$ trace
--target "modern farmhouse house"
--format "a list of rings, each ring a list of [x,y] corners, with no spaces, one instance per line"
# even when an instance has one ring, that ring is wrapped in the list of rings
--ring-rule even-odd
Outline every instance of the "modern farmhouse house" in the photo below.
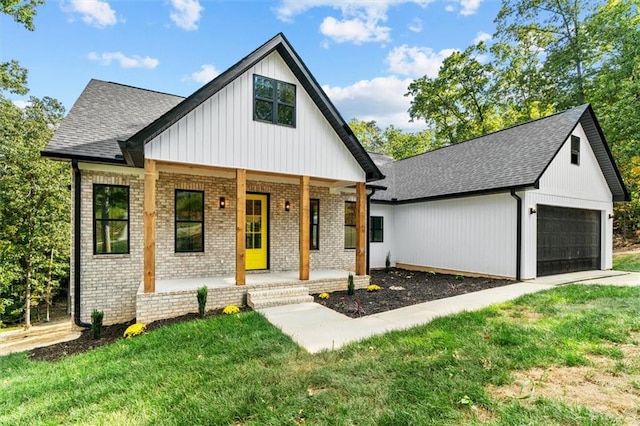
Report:
[[[276,36],[187,98],[91,79],[42,155],[73,162],[72,288],[74,320],[86,326],[94,309],[103,311],[105,325],[131,320],[147,322],[197,311],[196,288],[209,287],[208,309],[257,302],[258,297],[286,298],[285,303],[309,300],[309,292],[346,290],[348,272],[353,272],[358,289],[368,286],[367,266],[383,267],[388,252],[397,266],[523,279],[581,269],[607,269],[611,267],[612,203],[629,199],[591,107],[585,106],[401,161],[367,153],[282,33]]]
[[[377,155],[373,156],[386,178],[378,183],[389,189],[373,194],[371,210],[371,223],[376,230],[370,247],[372,267],[383,267],[388,252],[396,266],[512,278],[518,280],[575,271],[612,268],[613,203],[630,199],[591,107],[584,105],[554,115],[400,161]]]
[[[314,292],[347,289],[347,271],[354,272],[357,287],[366,287],[369,279],[365,272],[366,182],[383,178],[380,172],[284,36],[279,34],[187,98],[96,80],[89,82],[42,155],[72,161],[74,171],[72,273],[75,322],[88,322],[93,309],[104,310],[106,325],[136,318],[143,323],[198,310],[194,291],[203,284],[209,286],[208,308],[245,303],[247,290],[304,286]]]

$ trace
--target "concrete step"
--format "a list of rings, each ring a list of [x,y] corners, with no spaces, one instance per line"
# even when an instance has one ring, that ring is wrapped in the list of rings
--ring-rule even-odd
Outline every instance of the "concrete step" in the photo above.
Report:
[[[50,333],[33,336],[19,340],[15,340],[8,342],[3,341],[0,344],[0,356],[18,352],[27,351],[36,348],[46,346],[76,339],[80,336],[81,332],[74,332],[69,329],[62,331],[58,331]]]
[[[304,303],[313,301],[313,296],[309,295],[308,287],[291,287],[287,288],[282,288],[266,290],[252,290],[247,293],[247,303],[253,310],[262,308],[292,304]]]
[[[4,332],[0,332],[0,344],[16,341],[21,341],[25,339],[59,332],[72,332],[72,325],[70,320],[64,320],[41,325],[34,326],[28,329],[20,329]]]

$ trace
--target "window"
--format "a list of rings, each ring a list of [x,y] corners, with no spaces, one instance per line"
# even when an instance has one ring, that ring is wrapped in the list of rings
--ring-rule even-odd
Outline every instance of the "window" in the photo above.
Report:
[[[129,254],[129,187],[125,186],[94,184],[93,215],[94,213],[94,254]]]
[[[175,252],[204,252],[204,192],[200,191],[176,190],[175,193]]]
[[[295,127],[295,115],[296,89],[295,85],[257,75],[254,75],[254,120]]]
[[[370,242],[383,242],[383,217],[379,216],[370,216]]]
[[[574,164],[579,165],[580,159],[580,138],[577,136],[572,135],[571,138],[571,164]]]
[[[319,250],[319,203],[320,205],[319,199],[310,199],[310,250]]]
[[[345,202],[345,218],[344,227],[345,245],[345,249],[354,249],[356,246],[356,202]]]

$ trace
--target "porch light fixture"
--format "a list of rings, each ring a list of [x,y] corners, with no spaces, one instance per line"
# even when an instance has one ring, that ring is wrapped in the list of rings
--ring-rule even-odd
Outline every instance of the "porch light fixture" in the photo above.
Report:
[[[225,197],[220,197],[219,202],[219,207],[220,209],[224,209],[226,205],[226,202]]]
[[[289,212],[290,210],[290,203],[287,199],[287,201],[285,201],[285,203],[284,207],[286,212]]]
[[[532,207],[531,209],[530,207],[530,214],[535,214],[537,213],[536,209]]]
[[[613,219],[614,218],[614,214],[613,213],[609,213],[608,216],[609,219]]]

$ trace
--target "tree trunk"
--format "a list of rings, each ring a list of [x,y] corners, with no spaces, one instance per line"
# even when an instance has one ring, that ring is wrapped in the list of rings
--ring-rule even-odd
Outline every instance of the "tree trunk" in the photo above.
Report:
[[[52,271],[54,254],[54,250],[52,247],[50,255],[50,260],[46,290],[45,294],[46,310],[46,322],[50,322],[50,308],[52,303],[51,296],[51,283]]]
[[[32,275],[31,266],[31,258],[29,255],[26,260],[26,265],[25,272],[26,270],[25,291],[25,328],[31,328],[31,321],[30,317],[31,313],[31,273]]]

